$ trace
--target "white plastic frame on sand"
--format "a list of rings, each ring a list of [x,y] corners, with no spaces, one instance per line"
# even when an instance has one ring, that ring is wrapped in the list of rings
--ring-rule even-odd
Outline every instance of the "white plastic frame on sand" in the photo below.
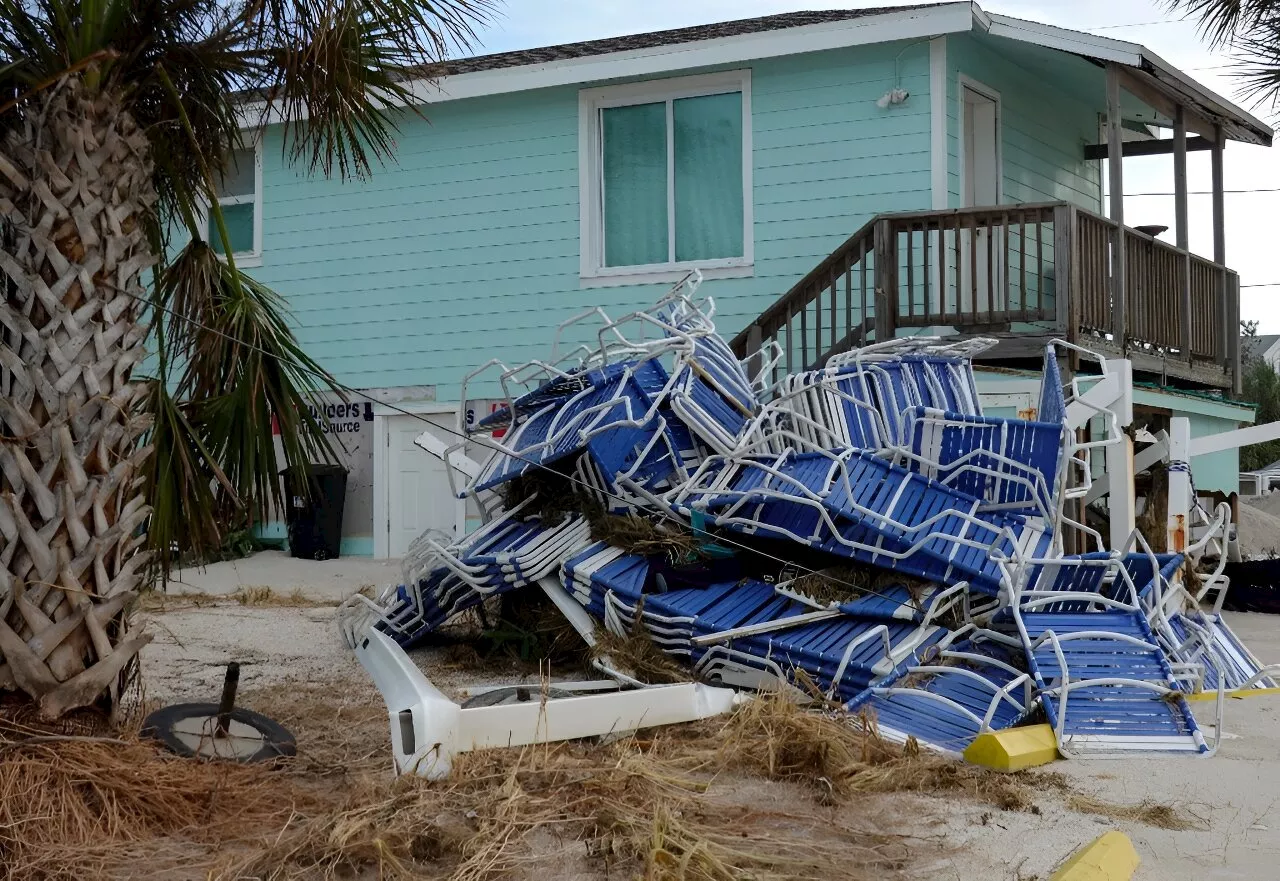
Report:
[[[727,688],[691,683],[473,708],[460,707],[434,686],[391,638],[372,629],[354,647],[355,653],[382,695],[388,710],[395,772],[438,780],[448,778],[458,754],[480,749],[513,747],[622,733],[650,727],[689,722],[727,713],[750,698]]]

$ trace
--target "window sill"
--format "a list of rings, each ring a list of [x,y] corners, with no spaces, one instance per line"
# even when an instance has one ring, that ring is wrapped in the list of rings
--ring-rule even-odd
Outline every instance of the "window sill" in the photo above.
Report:
[[[235,265],[238,269],[257,268],[263,266],[263,259],[261,253],[246,252],[233,254]],[[217,259],[225,262],[225,256],[219,255]]]
[[[754,276],[754,263],[736,266],[699,267],[695,265],[677,267],[669,269],[656,269],[636,272],[603,270],[594,274],[584,274],[580,276],[580,287],[584,289],[665,283],[673,284],[681,280],[694,268],[699,269],[704,280],[739,278],[745,278]]]

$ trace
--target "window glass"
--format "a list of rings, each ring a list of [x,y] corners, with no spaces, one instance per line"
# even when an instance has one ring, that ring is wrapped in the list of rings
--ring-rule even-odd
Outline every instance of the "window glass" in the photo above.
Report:
[[[220,198],[233,197],[252,197],[255,192],[255,168],[256,158],[254,149],[247,149],[234,151],[232,162],[225,171],[220,183],[218,194]]]
[[[221,210],[232,248],[234,254],[246,253],[254,251],[254,205],[252,201],[239,204],[221,204]],[[222,239],[217,228],[216,222],[211,213],[208,223],[207,240],[214,249],[219,252],[223,251]]]
[[[743,124],[741,92],[679,99],[673,102],[675,178],[675,259],[682,262],[743,256],[744,215],[743,200]]]
[[[666,128],[666,106],[665,102],[603,109],[601,113],[603,149],[603,215],[605,266],[627,266],[665,263],[669,261],[668,196],[668,142]]]

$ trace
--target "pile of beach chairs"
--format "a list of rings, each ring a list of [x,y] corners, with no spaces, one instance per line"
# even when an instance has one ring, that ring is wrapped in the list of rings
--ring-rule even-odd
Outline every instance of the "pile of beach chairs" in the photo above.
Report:
[[[972,365],[991,340],[890,339],[777,380],[777,353],[766,348],[741,361],[714,329],[714,305],[684,283],[650,309],[614,321],[598,309],[562,324],[548,360],[495,369],[505,404],[476,426],[472,442],[488,450],[488,458],[461,492],[482,513],[484,524],[457,542],[426,534],[408,554],[403,583],[364,603],[364,621],[408,648],[492,597],[518,590],[550,591],[590,641],[591,630],[647,639],[696,679],[746,689],[781,688],[827,699],[874,718],[883,736],[957,754],[982,733],[1036,721],[1052,724],[1063,755],[1131,750],[1211,752],[1216,748],[1224,692],[1275,685],[1216,613],[1202,610],[1181,588],[1182,555],[1153,554],[1136,533],[1128,547],[1104,551],[1101,535],[1067,515],[1088,492],[1094,451],[1119,440],[1119,432],[1083,444],[1067,418],[1078,392],[1059,375],[1059,350],[1046,350],[1035,420],[984,416]],[[637,514],[660,529],[691,536],[698,548],[688,555],[640,554],[593,538],[592,518]],[[1199,725],[1186,696],[1217,691],[1213,731]],[[555,517],[538,515],[549,491],[577,500]],[[1094,551],[1065,555],[1066,546]]]

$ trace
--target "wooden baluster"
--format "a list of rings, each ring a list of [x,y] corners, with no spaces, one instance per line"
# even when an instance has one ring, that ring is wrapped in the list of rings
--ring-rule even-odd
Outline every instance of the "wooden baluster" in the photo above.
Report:
[[[847,329],[850,335],[850,339],[852,342],[853,321],[852,298],[852,291],[853,269],[852,264],[849,264],[844,272],[845,286],[845,301],[846,321]]]
[[[962,256],[963,252],[962,217],[957,212],[954,216],[954,244],[955,260],[954,275],[955,305],[952,319],[957,322],[961,321],[963,314],[963,269]]]
[[[930,280],[931,267],[930,254],[931,224],[929,220],[925,220],[923,224],[922,259],[922,265],[924,296],[924,316],[927,323],[931,323],[933,290]]]
[[[807,370],[809,365],[808,346],[808,313],[809,301],[807,297],[802,297],[800,309],[800,343],[801,351],[800,370]]]
[[[907,314],[911,317],[915,317],[914,258],[914,222],[909,222],[906,229],[907,249],[907,267],[908,303]]]
[[[881,220],[876,224],[875,233],[876,264],[875,271],[875,310],[876,342],[882,342],[895,337],[898,312],[898,287],[896,278],[898,266],[895,233],[891,220]]]
[[[1037,215],[1035,222],[1036,246],[1036,301],[1038,305],[1043,301],[1044,283],[1044,265],[1043,215]]]
[[[1038,304],[1037,319],[1053,318],[1060,334],[1066,334],[1072,339],[1079,329],[1072,317],[1079,308],[1079,304],[1076,300],[1079,286],[1078,274],[1074,259],[1076,215],[1071,206],[1063,205],[1049,209],[1053,224],[1054,266],[1054,282],[1055,290],[1054,311],[1050,313],[1043,298]]]
[[[1008,313],[1012,313],[1012,299],[1010,293],[1009,265],[1010,247],[1010,214],[1006,211],[1002,213],[1000,231],[1002,242],[1002,252],[999,276],[1001,282],[1002,310]]]
[[[830,314],[831,340],[828,350],[828,354],[833,353],[838,343],[838,322],[837,313],[839,293],[839,273],[834,265],[831,270],[830,288],[831,292],[830,303]]]
[[[814,361],[820,360],[823,354],[822,348],[823,326],[823,307],[822,298],[825,287],[817,287],[815,293],[813,301],[815,314]],[[809,362],[806,362],[806,369],[810,366]]]
[[[968,219],[969,223],[970,291],[971,296],[970,305],[970,321],[973,325],[978,323],[978,272],[977,249],[977,219],[971,214]]]
[[[950,313],[947,306],[947,296],[951,289],[950,279],[947,278],[947,227],[942,218],[938,218],[938,318],[942,319],[937,324],[947,324],[946,316]]]
[[[994,275],[995,271],[994,260],[994,244],[993,240],[994,232],[991,215],[984,215],[981,219],[985,230],[986,258],[986,274],[985,284],[987,323],[994,321],[992,314],[994,310]]]
[[[1026,251],[1027,247],[1026,226],[1026,212],[1021,212],[1019,216],[1020,226],[1019,256],[1020,272],[1020,281],[1019,294],[1021,299],[1024,304],[1028,301],[1028,297],[1026,267]]]

